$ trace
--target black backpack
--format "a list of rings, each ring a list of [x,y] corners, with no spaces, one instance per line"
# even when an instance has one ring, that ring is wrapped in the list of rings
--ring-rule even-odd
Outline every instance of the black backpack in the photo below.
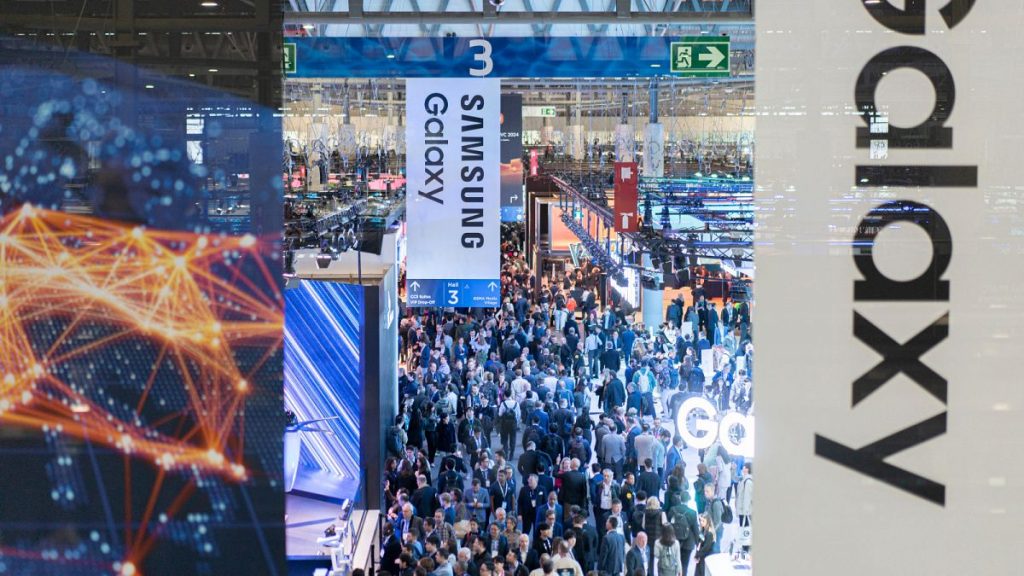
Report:
[[[675,506],[670,511],[670,522],[673,528],[677,540],[681,543],[689,541],[691,534],[691,528],[687,518],[680,506]]]
[[[722,504],[722,509],[721,520],[722,524],[729,524],[733,522],[733,512],[730,506],[722,499],[716,500]]]
[[[499,421],[500,429],[505,432],[515,432],[517,425],[517,420],[514,411],[516,405],[513,403],[511,409],[508,404],[508,401],[504,401],[501,406],[505,410],[499,417]]]

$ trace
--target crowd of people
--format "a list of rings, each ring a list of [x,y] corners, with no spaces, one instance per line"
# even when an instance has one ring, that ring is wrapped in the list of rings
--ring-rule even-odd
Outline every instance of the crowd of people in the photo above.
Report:
[[[567,277],[536,278],[509,243],[503,246],[502,307],[494,310],[423,310],[406,314],[401,323],[400,413],[386,433],[387,457],[384,490],[388,501],[380,570],[394,576],[684,576],[705,574],[705,558],[723,549],[723,528],[736,518],[741,526],[749,526],[753,483],[752,464],[728,453],[719,442],[697,455],[695,469],[687,469],[687,445],[674,431],[677,406],[688,396],[703,395],[723,409],[752,413],[753,348],[747,303],[724,303],[721,313],[697,291],[687,307],[681,296],[670,305],[664,324],[649,330],[616,304],[602,305],[599,295],[600,271],[585,266]]]

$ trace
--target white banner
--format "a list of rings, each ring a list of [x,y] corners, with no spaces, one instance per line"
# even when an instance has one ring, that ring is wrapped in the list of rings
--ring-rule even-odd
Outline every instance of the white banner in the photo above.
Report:
[[[1024,388],[1018,380],[1024,340],[1024,268],[1014,259],[1023,254],[1020,156],[1024,117],[1016,55],[1024,51],[1024,13],[1019,2],[853,0],[846,2],[777,0],[758,4],[757,287],[755,384],[758,425],[753,544],[758,574],[797,576],[1019,574],[1021,559],[1011,543],[1024,538],[1024,461],[1016,457],[1024,440]]]
[[[500,79],[408,79],[407,84],[407,205],[408,239],[407,282],[410,306],[497,306],[499,297],[500,234]]]

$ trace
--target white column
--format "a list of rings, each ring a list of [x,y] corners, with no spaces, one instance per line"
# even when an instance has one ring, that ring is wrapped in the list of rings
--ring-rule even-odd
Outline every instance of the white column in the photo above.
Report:
[[[644,133],[643,162],[640,174],[645,177],[664,177],[664,127],[658,121],[657,80],[652,82],[650,93],[650,121],[645,128]],[[663,321],[663,290],[659,289],[654,290],[642,289],[642,314],[645,325],[649,328],[655,328]],[[654,277],[659,284],[665,282],[661,270],[656,270]],[[643,261],[644,267],[653,268],[650,256],[645,254]],[[660,226],[656,215],[652,224],[656,227]]]
[[[569,127],[568,134],[569,142],[571,145],[569,152],[572,158],[576,160],[581,160],[585,157],[586,147],[584,127],[581,125],[573,125]]]
[[[616,126],[614,143],[615,149],[615,154],[618,161],[623,162],[630,162],[634,160],[635,136],[634,130],[632,126],[628,124],[621,124]]]

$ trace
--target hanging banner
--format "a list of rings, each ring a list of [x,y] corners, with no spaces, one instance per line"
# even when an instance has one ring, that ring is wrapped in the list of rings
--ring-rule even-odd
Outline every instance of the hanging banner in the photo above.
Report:
[[[522,139],[523,116],[522,94],[503,94],[501,100],[501,222],[518,222],[523,220],[524,212],[523,150]]]
[[[536,78],[653,77],[666,75],[673,64],[672,45],[678,38],[665,36],[583,37],[495,37],[481,38],[463,37],[441,38],[419,37],[309,37],[288,39],[295,44],[294,68],[287,71],[287,77],[324,78],[471,78],[486,77]],[[552,107],[542,107],[537,116],[556,116],[557,112]],[[728,75],[728,39],[724,47],[725,75]],[[700,62],[694,66],[706,67],[711,63]]]
[[[500,304],[500,81],[496,79],[409,79],[407,83],[407,147],[408,151],[407,210],[408,232],[407,291],[409,306],[496,307]]]
[[[634,162],[615,162],[614,167],[614,196],[615,228],[616,232],[635,232],[639,231],[638,214],[638,165]]]
[[[1024,340],[1020,286],[1024,285],[1024,267],[1015,264],[1022,253],[1019,141],[1024,131],[1024,106],[1009,70],[1023,47],[1021,6],[990,2],[830,2],[826,10],[811,2],[767,2],[758,8],[757,285],[756,289],[758,450],[754,543],[758,573],[797,576],[885,574],[1018,574],[1020,555],[1004,544],[1024,539],[1024,463],[1015,457],[1024,438],[1024,391],[1017,377]]]

